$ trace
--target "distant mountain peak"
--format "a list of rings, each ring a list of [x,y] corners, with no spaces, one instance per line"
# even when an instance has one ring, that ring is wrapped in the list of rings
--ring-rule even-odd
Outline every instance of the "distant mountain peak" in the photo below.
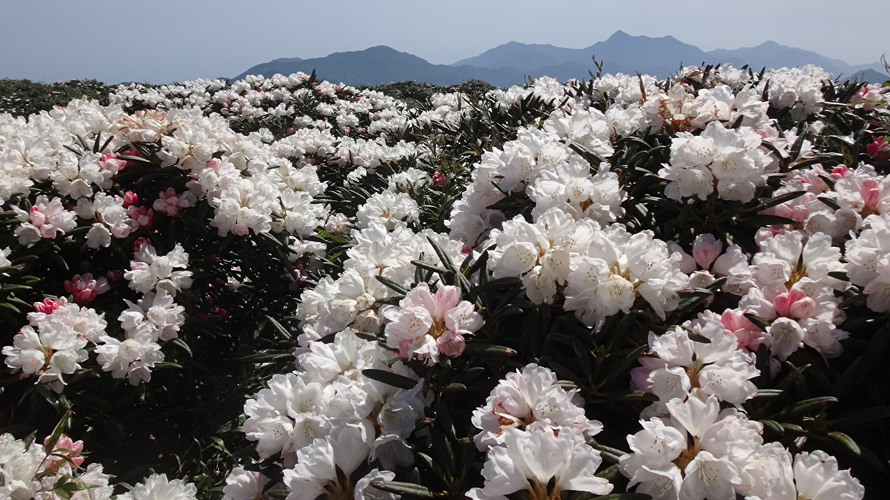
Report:
[[[532,44],[510,41],[477,55],[450,65],[434,65],[417,56],[382,45],[361,50],[335,53],[325,57],[308,59],[282,58],[254,66],[234,79],[239,79],[248,74],[263,74],[309,72],[315,69],[320,78],[352,84],[368,83],[373,84],[410,80],[445,85],[473,79],[480,79],[499,86],[522,84],[529,77],[550,76],[562,81],[574,78],[586,78],[593,68],[591,55],[604,64],[603,72],[633,74],[637,71],[662,78],[676,72],[681,63],[729,63],[737,67],[748,65],[752,67],[795,67],[815,63],[836,76],[857,74],[874,83],[884,80],[884,67],[877,63],[853,67],[842,61],[825,57],[815,52],[783,45],[771,40],[757,46],[729,50],[719,49],[707,52],[671,36],[655,37],[629,34],[618,29],[608,39],[580,49],[562,48],[547,44]]]

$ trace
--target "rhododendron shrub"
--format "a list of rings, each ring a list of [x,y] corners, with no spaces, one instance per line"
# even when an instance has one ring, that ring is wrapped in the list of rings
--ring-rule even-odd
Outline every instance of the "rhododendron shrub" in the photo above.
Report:
[[[547,78],[483,94],[435,93],[421,110],[379,92],[318,80],[314,74],[251,76],[242,81],[202,80],[157,87],[133,84],[116,87],[106,105],[83,100],[26,118],[0,114],[0,328],[4,366],[0,486],[10,498],[223,498],[227,499],[564,498],[628,494],[663,499],[883,498],[890,448],[886,428],[890,291],[890,161],[885,153],[890,131],[887,87],[837,80],[815,67],[754,72],[727,66],[684,67],[669,80],[619,74],[563,83]]]

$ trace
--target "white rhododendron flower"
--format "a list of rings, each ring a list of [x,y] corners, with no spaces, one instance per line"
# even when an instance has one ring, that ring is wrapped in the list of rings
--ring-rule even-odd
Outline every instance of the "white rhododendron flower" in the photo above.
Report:
[[[356,215],[357,219],[357,226],[361,229],[367,229],[371,222],[378,222],[384,225],[387,229],[391,229],[400,221],[416,221],[419,216],[419,209],[416,202],[405,193],[385,192],[372,195],[359,209]]]
[[[865,493],[864,489],[857,479],[852,477],[849,470],[838,470],[837,459],[820,450],[809,453],[805,452],[798,454],[795,458],[793,468],[795,482],[799,499],[808,500],[827,500],[831,499],[846,500],[861,500]]]
[[[589,326],[600,327],[606,318],[621,311],[628,312],[638,297],[644,298],[656,313],[664,319],[666,312],[675,309],[679,302],[678,292],[685,288],[689,278],[680,270],[681,255],[670,252],[665,242],[655,239],[650,231],[643,231],[631,235],[623,225],[616,224],[595,233],[589,245],[578,255],[571,259],[570,272],[567,278],[565,309],[574,311],[580,320]]]
[[[178,479],[168,480],[166,474],[152,474],[143,481],[135,486],[132,490],[117,497],[120,500],[195,500],[197,492],[195,485]]]
[[[700,320],[686,323],[659,336],[649,332],[649,347],[658,357],[643,356],[638,359],[643,366],[630,370],[634,387],[654,393],[659,399],[652,411],[665,411],[664,404],[675,398],[684,400],[688,397],[707,399],[710,395],[737,406],[751,398],[757,393],[757,387],[750,381],[761,373],[756,369],[754,355],[738,348],[738,339],[733,335],[726,335],[722,324],[718,321]],[[695,341],[689,338],[689,332],[708,339],[708,343]]]
[[[564,428],[558,431],[545,426],[529,432],[513,428],[506,429],[503,445],[490,447],[482,473],[485,483],[484,487],[471,489],[466,495],[473,500],[499,499],[518,491],[528,491],[530,497],[539,500],[558,497],[561,491],[582,491],[604,496],[613,490],[613,485],[606,480],[596,476],[596,471],[601,463],[600,453],[586,443],[581,432],[574,428]],[[547,491],[553,481],[553,491]]]
[[[141,241],[130,265],[131,269],[123,274],[128,281],[131,288],[145,294],[154,290],[162,290],[174,297],[179,290],[191,287],[191,272],[177,269],[185,269],[188,265],[188,255],[184,250],[181,244],[177,243],[172,251],[165,255],[158,255],[156,248],[146,241]]]
[[[636,492],[648,494],[657,499],[733,500],[742,481],[740,470],[754,450],[762,444],[762,425],[731,409],[721,412],[717,399],[713,396],[703,400],[697,398],[673,399],[665,405],[672,419],[666,420],[656,417],[641,422],[644,429],[627,438],[632,453],[620,458],[620,471],[631,480],[629,486],[637,485]]]
[[[55,392],[62,392],[65,383],[63,375],[69,375],[81,368],[80,363],[87,359],[87,352],[85,348],[89,342],[96,343],[104,332],[106,325],[102,315],[97,314],[94,310],[76,305],[77,304],[57,304],[54,311],[47,313],[39,312],[29,313],[29,325],[23,326],[20,332],[13,337],[13,346],[5,346],[2,352],[7,366],[15,372],[21,371],[27,375],[37,375],[36,383],[47,383]]]
[[[504,444],[507,429],[516,429],[530,431],[543,427],[559,430],[570,427],[580,431],[585,438],[589,438],[602,430],[602,424],[595,420],[590,420],[586,418],[582,402],[577,390],[565,391],[557,382],[556,375],[549,369],[530,363],[521,371],[508,373],[505,379],[500,381],[486,400],[486,405],[475,410],[471,420],[474,426],[481,430],[474,438],[477,448],[482,451]]]
[[[890,215],[884,215],[880,216],[872,215],[866,218],[864,222],[865,229],[860,233],[858,237],[847,242],[845,255],[847,262],[847,271],[851,283],[861,287],[867,295],[867,307],[876,312],[885,312],[890,310],[890,256]]]
[[[755,188],[765,184],[766,153],[759,149],[761,138],[749,126],[736,129],[727,129],[718,121],[711,121],[700,136],[694,136],[686,131],[678,133],[671,146],[671,159],[658,174],[672,182],[665,188],[665,196],[677,200],[694,196],[704,200],[716,189],[721,199],[749,202],[754,198]]]
[[[223,500],[254,500],[267,498],[263,493],[267,486],[269,479],[259,472],[245,470],[243,467],[235,467],[229,474],[226,479],[226,485],[223,489]]]

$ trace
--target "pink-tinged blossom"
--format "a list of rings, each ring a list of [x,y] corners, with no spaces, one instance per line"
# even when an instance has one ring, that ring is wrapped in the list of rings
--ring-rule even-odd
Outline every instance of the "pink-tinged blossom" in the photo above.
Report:
[[[873,142],[868,144],[866,148],[868,154],[878,160],[885,160],[890,158],[890,140],[886,137],[878,137],[873,140]]]
[[[64,287],[67,292],[71,293],[75,302],[87,304],[93,301],[97,295],[107,292],[110,288],[106,278],[102,277],[96,278],[90,273],[86,273],[82,275],[78,274],[74,275],[71,279],[64,282]]]
[[[75,219],[76,214],[67,210],[62,206],[61,198],[56,197],[50,201],[45,195],[41,195],[36,198],[34,205],[27,212],[15,206],[10,207],[17,213],[17,218],[22,224],[16,228],[14,233],[18,238],[20,244],[24,245],[44,239],[54,239],[60,234],[65,234],[75,228],[77,224]]]
[[[463,352],[465,344],[464,336],[471,334],[480,328],[484,322],[482,317],[469,302],[460,300],[460,289],[453,286],[440,286],[434,296],[430,291],[428,283],[421,283],[404,297],[397,307],[386,309],[384,315],[389,322],[385,328],[388,346],[399,349],[400,356],[415,356],[431,364],[436,363],[441,353],[450,357],[458,356]]]
[[[194,205],[196,201],[194,194],[188,191],[178,195],[172,187],[160,193],[158,199],[154,200],[153,209],[161,213],[164,213],[170,216],[177,216],[181,208],[186,208]]]
[[[58,464],[67,463],[71,463],[79,468],[86,458],[80,455],[83,451],[83,441],[79,440],[75,442],[70,437],[63,433],[58,438],[52,450],[47,451],[53,457],[49,463],[48,468],[52,468]],[[44,440],[44,446],[48,446],[51,436],[47,436]]]
[[[44,298],[42,302],[35,302],[33,306],[36,312],[46,314],[50,314],[61,306],[68,303],[66,297],[61,297],[57,299]]]
[[[127,212],[131,219],[137,221],[140,227],[149,227],[152,223],[154,214],[153,210],[144,206],[128,206]]]

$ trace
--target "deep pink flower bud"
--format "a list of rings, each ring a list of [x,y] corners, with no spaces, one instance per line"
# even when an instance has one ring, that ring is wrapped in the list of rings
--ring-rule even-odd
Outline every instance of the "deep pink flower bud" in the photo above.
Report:
[[[846,174],[852,170],[845,165],[838,165],[832,169],[832,171],[830,175],[833,179],[837,179],[844,178]]]
[[[127,191],[123,197],[123,202],[122,207],[127,208],[131,206],[131,205],[135,205],[139,203],[139,197],[135,192],[131,191]]]
[[[50,314],[56,310],[63,305],[68,303],[66,298],[63,297],[58,299],[53,300],[53,299],[46,298],[41,302],[35,302],[33,305],[36,312],[47,314]]]
[[[141,250],[144,245],[148,245],[151,246],[151,242],[149,238],[145,237],[139,237],[134,243],[134,252],[137,252],[142,251]]]
[[[867,145],[867,150],[868,154],[876,159],[883,160],[890,158],[890,141],[885,136],[880,138],[875,138],[873,142]]]

